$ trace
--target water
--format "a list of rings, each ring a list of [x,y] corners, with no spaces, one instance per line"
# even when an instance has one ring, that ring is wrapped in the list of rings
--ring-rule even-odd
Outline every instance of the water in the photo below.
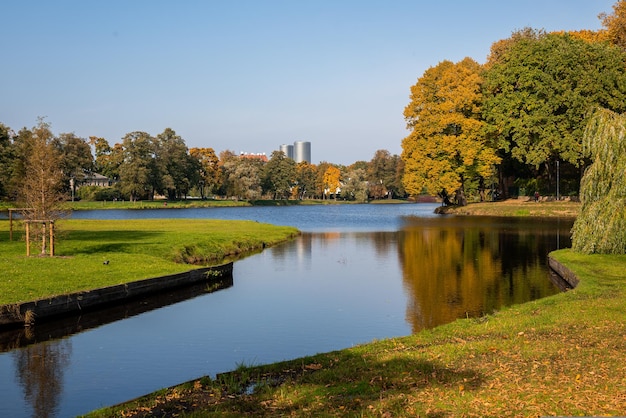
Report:
[[[568,246],[571,221],[552,220],[442,217],[432,215],[434,205],[342,205],[328,206],[183,209],[173,210],[76,212],[73,217],[118,219],[154,217],[245,219],[296,226],[305,232],[301,237],[235,263],[232,283],[225,283],[223,289],[210,294],[201,288],[95,314],[38,327],[33,332],[0,333],[0,374],[0,416],[72,416],[117,403],[194,378],[231,370],[242,364],[261,364],[344,348],[382,338],[406,335],[469,315],[478,316],[508,305],[551,295],[559,290],[549,281],[545,255],[553,249]]]

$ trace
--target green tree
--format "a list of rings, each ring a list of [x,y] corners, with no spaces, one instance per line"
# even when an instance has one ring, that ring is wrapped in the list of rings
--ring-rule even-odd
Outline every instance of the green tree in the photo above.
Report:
[[[201,198],[204,199],[205,195],[205,190],[209,193],[213,193],[218,190],[221,185],[222,181],[220,166],[220,161],[213,148],[191,148],[189,151],[190,155],[198,161],[199,167],[199,172],[200,176],[198,185],[200,190]]]
[[[291,189],[295,182],[296,178],[296,163],[285,155],[283,151],[273,151],[269,160],[264,166],[262,182],[263,190],[272,194],[274,199],[288,199],[291,194]]]
[[[135,201],[141,198],[152,198],[154,192],[153,187],[155,156],[154,139],[148,134],[144,132],[137,131],[125,134],[122,144],[122,150],[123,160],[120,165],[119,171],[120,175],[120,184],[122,192],[129,196],[130,200]]]
[[[200,165],[197,159],[193,158],[190,154],[184,140],[170,128],[166,128],[163,133],[159,134],[156,139],[156,167],[158,180],[157,184],[162,188],[159,190],[167,193],[169,199],[179,199],[186,197],[192,185],[198,184],[200,172]]]
[[[345,176],[345,180],[341,188],[341,197],[347,200],[362,202],[366,202],[368,199],[368,183],[366,179],[366,170],[359,168],[348,171]]]
[[[367,176],[370,186],[369,188],[371,196],[376,199],[387,197],[391,198],[394,194],[398,196],[398,186],[397,177],[398,165],[400,158],[396,155],[391,155],[389,151],[382,149],[376,151],[372,159],[367,166]]]
[[[15,158],[14,153],[12,140],[13,134],[10,128],[1,123],[0,124],[0,199],[8,198],[9,192],[9,184],[11,180],[12,169],[12,162]]]
[[[123,161],[124,156],[122,144],[116,143],[112,148],[108,142],[105,138],[91,136],[89,142],[94,148],[95,154],[94,171],[116,181],[120,179],[119,169]]]
[[[482,133],[483,124],[480,118],[481,90],[481,66],[469,57],[455,64],[447,60],[427,70],[411,89],[411,103],[405,108],[404,115],[411,133],[402,141],[404,169],[403,183],[407,192],[412,195],[457,192],[457,204],[465,204],[465,183],[475,177],[490,177],[495,166],[499,161],[494,148]]]
[[[484,96],[482,112],[488,126],[488,132],[496,138],[501,149],[515,160],[537,168],[543,164],[549,176],[552,172],[551,163],[560,160],[578,166],[583,162],[581,141],[586,116],[596,105],[619,112],[626,108],[626,89],[625,56],[616,48],[604,43],[590,43],[566,34],[539,34],[535,37],[522,37],[509,45],[497,60],[484,74],[483,92]]]
[[[60,167],[63,173],[63,177],[62,181],[65,190],[72,188],[71,192],[73,197],[77,185],[85,178],[86,174],[92,171],[94,167],[94,161],[90,146],[84,139],[77,136],[73,133],[63,133],[52,141],[53,145],[58,151],[60,158]]]
[[[297,195],[298,199],[304,199],[308,196],[315,196],[316,187],[315,183],[317,174],[317,167],[314,165],[306,161],[302,161],[296,165],[296,171]]]
[[[263,162],[258,159],[241,158],[231,151],[227,151],[220,152],[220,162],[224,181],[222,187],[224,196],[234,197],[240,199],[253,200],[258,199],[262,196],[261,179],[261,175],[263,168]]]
[[[585,131],[583,140],[584,152],[590,156],[593,162],[586,170],[581,183],[581,210],[572,229],[572,248],[576,251],[587,253],[626,254],[626,115],[620,115],[604,109],[599,109],[591,117]]]

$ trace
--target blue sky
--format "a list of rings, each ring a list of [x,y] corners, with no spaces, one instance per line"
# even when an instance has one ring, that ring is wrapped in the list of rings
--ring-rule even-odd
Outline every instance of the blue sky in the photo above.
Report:
[[[150,0],[64,1],[4,1],[1,8],[0,48],[2,52],[0,122],[16,130],[35,125],[39,116],[45,116],[54,133],[73,132],[82,137],[101,136],[114,145],[127,133],[142,130],[156,136],[169,126],[182,136],[189,147],[211,147],[219,151],[267,153],[300,139],[312,142],[312,163],[327,161],[347,165],[359,160],[369,161],[379,148],[400,155],[402,139],[408,134],[402,112],[409,101],[410,88],[426,70],[444,60],[458,61],[468,56],[483,64],[493,43],[524,27],[549,30],[601,29],[598,13],[612,13],[613,0],[528,0],[511,2],[500,0],[338,0],[282,1],[276,0],[166,1]]]

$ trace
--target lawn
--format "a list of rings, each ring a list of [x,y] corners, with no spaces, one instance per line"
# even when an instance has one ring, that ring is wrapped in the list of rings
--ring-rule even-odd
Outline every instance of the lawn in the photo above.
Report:
[[[0,269],[2,276],[0,283],[0,305],[33,300],[45,297],[123,283],[135,280],[190,270],[196,265],[213,265],[245,253],[256,251],[294,237],[298,232],[295,228],[276,226],[249,221],[151,219],[147,220],[63,220],[56,223],[57,236],[55,244],[55,257],[26,256],[26,245],[21,227],[14,225],[14,241],[9,241],[9,221],[0,219]],[[32,245],[31,252],[38,253],[37,245]]]
[[[545,201],[535,202],[526,198],[521,198],[517,199],[509,199],[504,201],[492,202],[471,203],[465,206],[454,206],[444,207],[439,209],[444,213],[460,215],[485,216],[542,217],[568,217],[573,218],[577,216],[581,205],[579,202],[565,201]]]

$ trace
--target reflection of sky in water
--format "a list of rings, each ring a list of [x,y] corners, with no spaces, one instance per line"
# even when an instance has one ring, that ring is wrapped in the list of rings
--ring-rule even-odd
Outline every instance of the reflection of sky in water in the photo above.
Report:
[[[239,364],[261,364],[344,348],[377,339],[408,334],[426,324],[424,317],[438,319],[442,312],[458,314],[448,302],[460,296],[461,303],[468,303],[477,296],[484,305],[484,294],[464,295],[440,277],[430,284],[427,280],[450,268],[441,264],[448,256],[455,262],[472,263],[479,278],[492,267],[508,275],[499,281],[492,278],[474,283],[475,287],[499,295],[514,288],[523,292],[537,285],[524,285],[515,272],[515,258],[501,258],[501,254],[526,253],[514,245],[539,248],[527,259],[521,259],[526,267],[545,262],[545,255],[555,244],[556,230],[552,224],[533,221],[527,226],[521,221],[507,221],[485,218],[470,226],[459,218],[417,218],[410,216],[424,210],[431,217],[432,207],[419,205],[348,205],[328,207],[261,208],[257,211],[239,211],[238,216],[254,214],[258,221],[271,222],[271,217],[281,219],[283,224],[301,226],[323,232],[304,233],[298,238],[236,262],[234,268],[234,286],[105,325],[68,337],[68,364],[58,374],[62,388],[58,416],[72,416],[201,376],[231,370]],[[0,416],[31,416],[15,371],[15,357],[10,353],[1,353],[0,359],[0,399]],[[190,218],[187,210],[166,211]],[[346,223],[345,232],[337,231],[342,220]],[[445,294],[428,293],[439,286]],[[424,259],[429,250],[438,256]],[[480,249],[475,255],[468,253],[469,248]],[[312,213],[325,213],[313,220]]]

